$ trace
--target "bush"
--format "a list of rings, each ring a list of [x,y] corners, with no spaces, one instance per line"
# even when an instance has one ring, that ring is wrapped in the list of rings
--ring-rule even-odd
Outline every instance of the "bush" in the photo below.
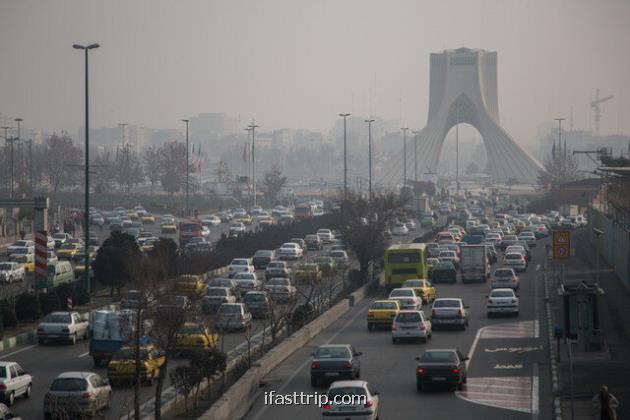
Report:
[[[306,324],[311,320],[314,314],[314,309],[311,303],[306,303],[296,307],[292,315],[291,322],[293,331],[298,330]]]
[[[15,327],[17,324],[17,319],[15,313],[13,309],[9,303],[4,300],[0,305],[0,310],[2,314],[3,327]]]
[[[30,321],[35,320],[39,318],[41,313],[39,299],[37,295],[32,293],[25,293],[18,296],[15,309],[17,319],[21,321]]]
[[[360,271],[356,269],[353,269],[348,272],[348,281],[350,285],[350,288],[353,290],[357,288],[362,285],[363,281],[362,275]]]
[[[60,310],[61,306],[58,294],[54,291],[46,293],[41,293],[40,298],[41,311],[42,315],[46,315],[54,311]]]

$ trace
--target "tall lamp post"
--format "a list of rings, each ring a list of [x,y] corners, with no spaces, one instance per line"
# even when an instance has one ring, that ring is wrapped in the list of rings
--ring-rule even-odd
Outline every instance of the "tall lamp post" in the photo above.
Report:
[[[401,129],[403,132],[403,186],[406,186],[407,182],[407,142],[406,137],[407,139],[407,133],[408,127],[402,127]]]
[[[369,119],[364,121],[368,124],[368,182],[369,180],[368,189],[369,193],[368,194],[369,200],[372,200],[372,145],[371,126],[375,119]]]
[[[185,217],[189,217],[189,124],[191,120],[187,119],[180,120],[186,124],[186,179],[185,202]]]
[[[10,175],[9,180],[10,184],[8,189],[9,191],[9,198],[13,198],[13,182],[14,184],[13,175],[14,174],[13,167],[13,143],[14,139],[8,137],[8,130],[13,128],[10,126],[3,126],[0,128],[4,129],[5,134],[4,138],[5,140],[5,144],[10,144]],[[11,211],[11,209],[8,210]]]
[[[339,116],[343,118],[344,122],[344,200],[348,199],[347,198],[347,117],[352,115],[350,114],[352,113],[340,113]]]
[[[562,121],[566,120],[564,119],[566,118],[554,118],[554,120],[558,122],[558,150],[561,151],[563,150],[562,147],[561,133],[562,131]],[[565,145],[564,149],[562,156],[564,158],[566,158],[566,139],[565,141]]]
[[[414,135],[414,181],[418,183],[418,167],[417,156],[418,136],[420,132],[421,131],[411,131]]]
[[[260,127],[254,123],[253,123],[248,126],[252,133],[252,178],[253,200],[253,207],[257,206],[256,183],[255,157],[255,129]]]
[[[18,177],[18,186],[22,185],[23,177],[23,154],[21,136],[21,122],[23,122],[23,118],[19,117],[14,119],[17,124],[17,139],[18,145],[18,163],[17,167]]]
[[[91,286],[89,278],[90,257],[89,252],[89,232],[90,228],[89,211],[89,188],[90,184],[89,175],[89,93],[88,62],[89,50],[100,47],[98,43],[94,43],[86,46],[75,44],[72,47],[84,51],[85,61],[85,189],[84,230],[84,254],[85,261],[84,280],[86,285],[86,289],[89,295],[91,292]]]

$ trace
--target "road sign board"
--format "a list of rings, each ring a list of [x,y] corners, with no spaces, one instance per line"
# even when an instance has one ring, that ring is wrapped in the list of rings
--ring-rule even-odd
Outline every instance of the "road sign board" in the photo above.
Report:
[[[570,245],[570,231],[564,230],[556,230],[558,231],[553,231],[553,244],[556,245],[562,245],[566,244]]]
[[[553,232],[553,260],[564,260],[570,258],[571,254],[571,238],[570,231],[566,230],[557,230]]]
[[[556,260],[564,260],[570,258],[570,247],[569,247],[565,245],[555,245],[557,246],[553,246],[553,259]]]

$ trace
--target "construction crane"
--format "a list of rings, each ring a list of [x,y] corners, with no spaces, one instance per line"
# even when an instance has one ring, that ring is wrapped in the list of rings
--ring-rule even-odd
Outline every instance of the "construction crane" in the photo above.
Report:
[[[603,98],[599,98],[599,90],[597,88],[595,98],[591,100],[590,105],[593,110],[593,118],[595,123],[594,130],[594,134],[599,137],[600,131],[601,110],[600,105],[603,103],[613,98],[615,95],[610,95]]]

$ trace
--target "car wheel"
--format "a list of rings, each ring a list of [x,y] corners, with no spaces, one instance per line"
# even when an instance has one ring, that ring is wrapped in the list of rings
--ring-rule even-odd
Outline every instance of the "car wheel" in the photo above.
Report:
[[[15,396],[14,397],[14,392],[11,392],[5,399],[6,405],[8,406],[12,406],[14,402]]]
[[[392,337],[392,343],[395,344],[399,341],[395,338],[393,337]]]
[[[32,390],[32,384],[29,384],[24,394],[24,398],[28,399],[29,398],[30,398]]]

